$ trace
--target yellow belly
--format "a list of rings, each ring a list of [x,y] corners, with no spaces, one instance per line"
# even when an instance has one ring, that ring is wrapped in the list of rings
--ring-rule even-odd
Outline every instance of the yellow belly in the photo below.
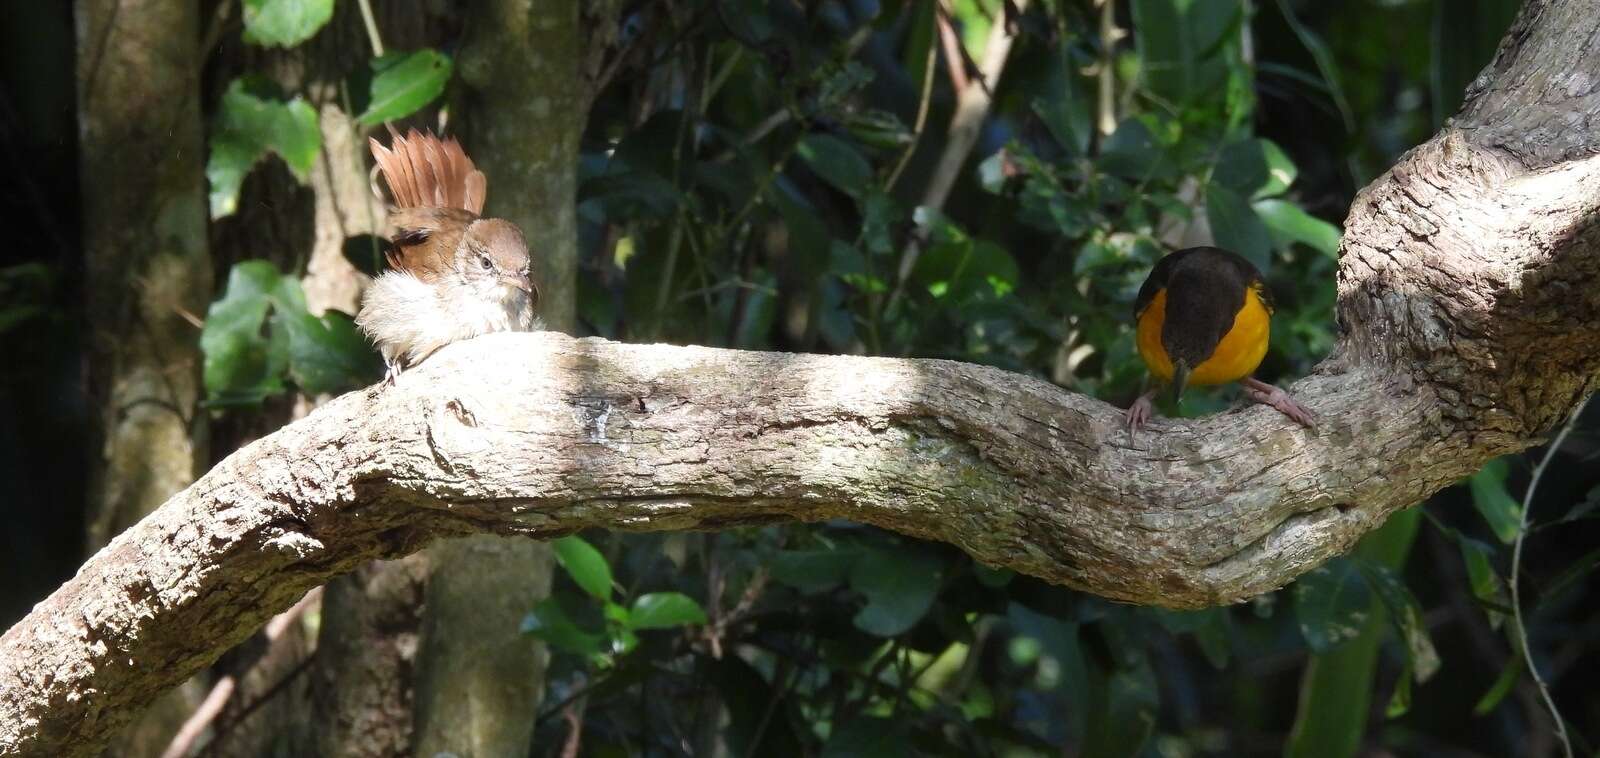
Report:
[[[1191,370],[1188,385],[1214,385],[1236,381],[1253,373],[1262,361],[1269,345],[1270,329],[1270,314],[1254,288],[1247,293],[1245,305],[1236,316],[1233,324],[1210,357]],[[1150,372],[1162,381],[1170,381],[1173,374],[1172,362],[1161,342],[1161,326],[1165,318],[1166,293],[1164,289],[1157,293],[1139,316],[1137,324],[1137,348]]]

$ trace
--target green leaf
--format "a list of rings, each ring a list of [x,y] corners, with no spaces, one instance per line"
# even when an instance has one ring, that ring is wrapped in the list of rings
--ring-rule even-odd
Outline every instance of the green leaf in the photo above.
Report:
[[[1208,185],[1206,193],[1206,212],[1214,240],[1218,246],[1234,251],[1252,262],[1264,272],[1269,268],[1272,239],[1261,219],[1250,206],[1236,192],[1216,184]]]
[[[1006,617],[1018,638],[1027,638],[1037,643],[1043,653],[1053,659],[1059,671],[1058,689],[1068,696],[1069,703],[1063,715],[1072,728],[1083,729],[1088,722],[1086,693],[1090,690],[1090,674],[1078,626],[1055,616],[1037,612],[1020,603],[1014,601],[1007,604]]]
[[[1210,185],[1206,193],[1206,216],[1215,242],[1218,246],[1235,251],[1264,271],[1270,266],[1273,239],[1269,230],[1251,206],[1233,191],[1217,185]]]
[[[1395,688],[1385,709],[1385,716],[1392,719],[1402,716],[1409,711],[1412,701],[1412,684],[1413,674],[1411,662],[1408,658],[1396,682]]]
[[[524,619],[521,628],[522,632],[546,642],[557,649],[587,657],[598,655],[604,636],[583,629],[569,616],[554,597],[541,600]]]
[[[914,137],[910,129],[893,113],[882,110],[869,108],[859,111],[855,111],[845,114],[845,128],[852,137],[869,147],[883,149],[902,149],[912,143]]]
[[[581,202],[593,204],[601,210],[608,221],[614,222],[631,219],[666,218],[675,213],[684,199],[677,189],[667,180],[654,172],[637,170],[624,170],[591,178],[583,182],[580,191]]]
[[[1491,461],[1469,479],[1469,485],[1476,508],[1502,543],[1509,544],[1514,541],[1521,527],[1521,504],[1510,495],[1506,487],[1506,479],[1509,472],[1508,459],[1503,457]]]
[[[348,315],[331,311],[319,318],[303,310],[293,311],[277,306],[271,320],[273,331],[284,330],[288,333],[290,376],[304,393],[312,395],[335,392],[365,385],[376,378],[381,363],[365,338],[361,335]],[[287,280],[298,290],[298,282]]]
[[[728,720],[726,727],[720,731],[729,748],[727,754],[733,756],[759,756],[763,758],[788,758],[806,755],[796,734],[796,721],[785,716],[797,707],[789,699],[795,696],[791,689],[772,686],[757,669],[738,655],[725,655],[719,659],[697,657],[696,666],[719,692],[727,710]]]
[[[832,238],[816,209],[807,199],[781,180],[769,194],[783,219],[789,235],[789,250],[798,270],[809,277],[819,277],[826,272],[832,249]]]
[[[275,95],[271,84],[255,79],[239,79],[232,82],[223,96],[218,113],[215,132],[212,136],[206,172],[211,188],[209,199],[212,218],[228,216],[236,210],[238,192],[246,175],[261,158],[270,153],[278,154],[298,180],[305,182],[322,146],[317,113],[309,104],[298,98],[285,101]]]
[[[1276,244],[1284,246],[1297,242],[1308,246],[1332,258],[1337,257],[1341,233],[1339,227],[1310,215],[1294,203],[1280,199],[1257,200],[1252,206],[1268,230]]]
[[[1388,624],[1382,603],[1371,602],[1372,611],[1358,636],[1333,650],[1311,656],[1303,675],[1295,720],[1284,753],[1285,758],[1314,758],[1355,755],[1367,732],[1368,715],[1373,695],[1377,661]],[[1404,565],[1421,520],[1421,509],[1414,508],[1392,515],[1385,524],[1362,539],[1353,552],[1359,559],[1397,568]]]
[[[1541,606],[1559,596],[1600,565],[1600,547],[1585,554],[1573,562],[1545,587],[1541,593],[1539,604]],[[1503,604],[1508,603],[1503,592],[1497,596],[1497,602]]]
[[[1514,650],[1495,681],[1474,706],[1473,711],[1474,716],[1483,716],[1493,711],[1513,689],[1524,670],[1525,662],[1520,650]]]
[[[1092,115],[1086,98],[1078,97],[1074,87],[1050,98],[1037,98],[1031,103],[1033,112],[1042,120],[1056,142],[1062,147],[1074,155],[1082,155],[1086,152],[1092,133]],[[1067,80],[1076,82],[1074,77]]]
[[[1347,133],[1356,133],[1356,120],[1339,78],[1339,65],[1332,52],[1315,31],[1301,21],[1295,13],[1290,0],[1278,0],[1277,5],[1287,24],[1313,59],[1326,85],[1327,90],[1339,112]],[[1365,178],[1357,177],[1359,183],[1365,183]]]
[[[850,144],[836,137],[825,134],[809,134],[801,140],[796,149],[797,153],[815,173],[837,188],[853,197],[860,197],[872,179],[871,167],[865,158]]]
[[[984,191],[993,194],[1000,194],[1004,189],[1008,178],[1006,172],[1007,152],[1003,149],[997,151],[980,161],[977,167],[977,174],[980,185]]]
[[[644,629],[663,629],[694,624],[705,624],[707,618],[702,608],[696,601],[684,594],[676,592],[660,592],[642,595],[635,600],[630,611],[627,623],[628,627],[635,630]]]
[[[1043,231],[1057,234],[1066,239],[1080,238],[1090,227],[1092,207],[1083,197],[1065,192],[1059,185],[1047,178],[1029,175],[1025,180],[1019,199],[1018,219]]]
[[[265,46],[291,47],[309,39],[330,20],[334,9],[334,0],[243,0],[244,40],[249,43]]]
[[[1293,586],[1297,624],[1309,647],[1317,653],[1325,652],[1359,635],[1371,612],[1372,598],[1360,573],[1351,562],[1342,558],[1335,558],[1300,577]]]
[[[767,563],[768,570],[773,578],[805,593],[812,594],[833,589],[845,581],[859,553],[852,550],[789,550],[776,553]]]
[[[295,277],[281,275],[273,265],[264,261],[244,261],[232,268],[224,296],[210,306],[201,337],[201,348],[206,357],[204,374],[209,403],[220,405],[252,404],[285,390],[282,380],[287,373],[306,394],[321,394],[359,386],[377,377],[379,364],[376,355],[345,313],[330,312],[319,318],[307,313],[304,293]]]
[[[24,263],[0,268],[0,335],[33,319],[51,314],[54,310],[51,306],[53,291],[56,286],[55,272],[51,267],[41,263]]]
[[[910,749],[911,742],[908,724],[905,720],[863,716],[836,727],[824,746],[821,754],[823,758],[899,758],[913,755]]]
[[[258,403],[266,397],[284,391],[282,378],[288,363],[288,344],[286,339],[273,340],[263,334],[262,329],[271,305],[271,294],[279,287],[281,276],[273,265],[264,261],[246,261],[235,264],[230,271],[223,297],[210,304],[199,342],[204,355],[203,378],[210,404],[237,405]]]
[[[1154,136],[1143,121],[1135,117],[1128,117],[1123,120],[1103,145],[1098,162],[1099,169],[1108,173],[1130,179],[1140,180],[1154,175],[1162,160],[1162,154]]]
[[[1195,611],[1159,611],[1157,617],[1170,632],[1192,634],[1206,659],[1218,670],[1225,668],[1231,655],[1230,621],[1226,610],[1221,607]]]
[[[1118,667],[1093,680],[1088,729],[1083,754],[1091,756],[1137,756],[1154,731],[1160,702],[1157,681],[1148,661],[1142,657],[1126,666]]]
[[[1132,0],[1134,40],[1141,58],[1141,83],[1157,96],[1169,103],[1180,106],[1205,97],[1216,97],[1225,91],[1223,85],[1229,72],[1228,60],[1219,52],[1239,20],[1241,4],[1235,0]]]
[[[1242,195],[1257,199],[1278,195],[1287,190],[1296,177],[1296,167],[1280,147],[1267,139],[1246,139],[1223,146],[1219,152],[1211,180]]]
[[[562,567],[585,592],[603,601],[611,596],[613,582],[612,573],[608,563],[602,554],[590,544],[577,536],[568,536],[555,540],[552,544],[556,559]]]
[[[927,288],[936,298],[944,299],[953,304],[961,304],[970,300],[994,297],[1003,297],[1014,290],[1021,278],[1020,269],[1016,262],[1004,248],[986,240],[968,239],[963,241],[935,244],[918,260],[913,278]]]
[[[403,118],[421,109],[441,94],[452,73],[452,61],[450,57],[435,50],[427,48],[408,53],[392,52],[370,62],[373,72],[368,109],[358,117],[359,123],[370,126]]]
[[[1387,567],[1371,563],[1362,563],[1362,573],[1368,583],[1387,608],[1389,616],[1406,651],[1408,667],[1418,682],[1425,682],[1435,674],[1440,666],[1440,660],[1429,635],[1420,607],[1414,596],[1397,575]]]
[[[1503,613],[1489,609],[1493,606],[1506,606],[1508,602],[1507,588],[1493,567],[1491,560],[1494,552],[1492,547],[1476,540],[1457,535],[1457,540],[1468,575],[1473,594],[1485,607],[1492,628],[1498,629],[1504,618]]]
[[[910,629],[928,612],[942,582],[944,565],[936,557],[913,550],[899,549],[873,549],[867,551],[854,565],[850,574],[850,586],[865,596],[868,603],[854,617],[855,626],[863,631],[882,637],[894,636]]]

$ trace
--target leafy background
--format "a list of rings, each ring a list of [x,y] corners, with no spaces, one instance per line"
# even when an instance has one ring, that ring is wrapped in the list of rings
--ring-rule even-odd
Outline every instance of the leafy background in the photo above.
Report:
[[[584,334],[745,348],[953,358],[1027,373],[1123,405],[1145,382],[1129,329],[1130,302],[1148,268],[1167,249],[1210,240],[1246,255],[1265,271],[1279,304],[1263,378],[1287,380],[1306,371],[1331,348],[1338,225],[1355,191],[1444,123],[1517,10],[1508,0],[1129,0],[1036,2],[1023,13],[1000,1],[816,3],[704,0],[628,5],[623,35],[648,65],[601,91],[582,142],[580,320]],[[1505,755],[1550,753],[1556,734],[1522,658],[1524,642],[1585,754],[1600,714],[1581,671],[1595,664],[1594,508],[1600,501],[1593,412],[1551,449],[1495,461],[1471,479],[1396,517],[1357,547],[1281,591],[1238,606],[1181,613],[1119,605],[976,564],[957,550],[843,522],[699,534],[581,535],[557,541],[557,589],[522,625],[556,650],[535,752],[557,753],[578,717],[586,754],[863,755]],[[71,60],[66,13],[34,8],[27,24],[5,29],[3,159],[23,180],[0,189],[15,238],[0,273],[1,477],[19,487],[7,504],[0,621],[10,622],[72,572],[78,559],[87,417],[77,373],[81,350],[72,115],[70,65],[40,69],[28,60]],[[249,426],[289,393],[333,393],[370,383],[381,369],[344,313],[310,314],[300,284],[304,254],[270,262],[228,252],[199,340],[212,420]],[[211,76],[207,174],[216,224],[235,214],[249,177],[269,169],[303,182],[322,148],[315,109],[249,69]],[[348,88],[359,124],[436,123],[455,74],[447,45],[377,55]],[[993,25],[1011,23],[1021,32],[946,202],[926,203],[957,103],[976,83]],[[262,48],[304,45],[333,16],[334,0],[243,0],[241,40]],[[1181,413],[1214,413],[1238,399],[1229,388],[1193,394]],[[1507,578],[1519,576],[1525,636],[1515,622]],[[369,241],[349,246],[353,262],[372,271]]]

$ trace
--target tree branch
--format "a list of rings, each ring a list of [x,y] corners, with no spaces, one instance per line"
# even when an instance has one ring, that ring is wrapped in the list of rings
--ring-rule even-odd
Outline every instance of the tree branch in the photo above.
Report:
[[[90,755],[144,703],[216,658],[311,588],[371,558],[403,556],[441,537],[488,532],[546,539],[590,527],[632,530],[714,529],[775,521],[845,518],[958,545],[979,560],[1116,599],[1181,608],[1231,602],[1273,589],[1344,549],[1391,514],[1462,478],[1490,458],[1534,445],[1600,382],[1600,130],[1505,130],[1498,122],[1588,124],[1600,111],[1600,1],[1530,2],[1489,71],[1501,78],[1476,87],[1461,117],[1357,196],[1347,223],[1339,277],[1340,346],[1293,391],[1323,420],[1317,431],[1300,430],[1266,407],[1246,407],[1199,420],[1160,422],[1130,440],[1118,409],[1029,377],[947,361],[780,354],[577,340],[557,334],[500,334],[450,346],[392,386],[353,392],[238,452],[103,549],[71,580],[0,638],[0,755]],[[1521,92],[1523,108],[1490,106]]]

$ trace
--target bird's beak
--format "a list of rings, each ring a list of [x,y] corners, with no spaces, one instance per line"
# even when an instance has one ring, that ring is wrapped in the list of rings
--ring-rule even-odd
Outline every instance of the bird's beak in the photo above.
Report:
[[[510,286],[512,286],[526,293],[532,293],[532,287],[531,280],[528,275],[518,274],[504,274],[501,278],[502,282]]]
[[[1181,403],[1181,397],[1185,389],[1190,376],[1191,370],[1185,361],[1180,360],[1174,362],[1173,367],[1172,385],[1173,391],[1173,401],[1176,406]]]

